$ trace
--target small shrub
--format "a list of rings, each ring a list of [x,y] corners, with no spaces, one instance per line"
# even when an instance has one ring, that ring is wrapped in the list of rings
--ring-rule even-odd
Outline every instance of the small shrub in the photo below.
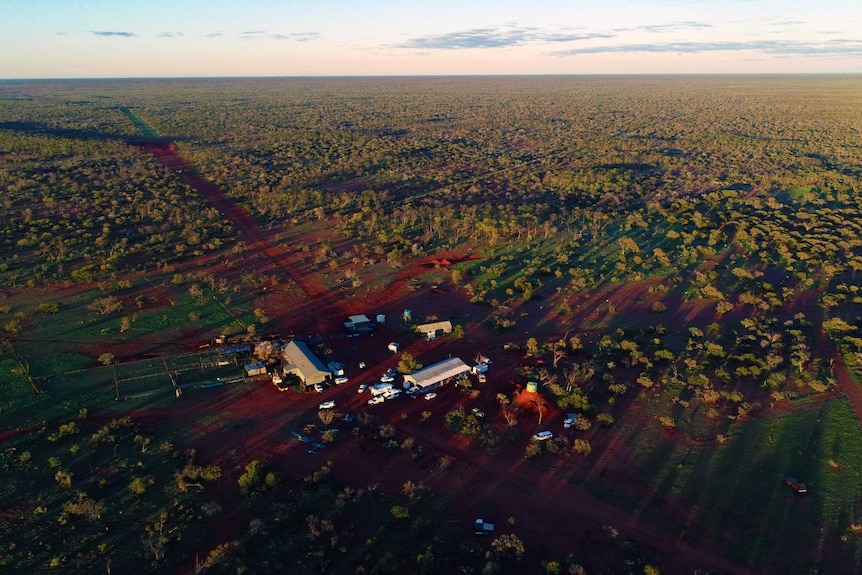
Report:
[[[614,417],[609,413],[604,412],[597,414],[596,419],[597,422],[603,425],[608,426],[612,425],[614,422]]]
[[[396,519],[407,519],[410,515],[408,507],[397,505],[391,508],[391,512],[392,516]]]
[[[150,479],[137,477],[131,481],[128,487],[131,492],[135,495],[140,497],[144,495],[147,490],[147,487],[154,482]]]
[[[573,448],[574,452],[579,454],[586,455],[590,454],[592,449],[589,441],[581,439],[575,439],[573,443]]]

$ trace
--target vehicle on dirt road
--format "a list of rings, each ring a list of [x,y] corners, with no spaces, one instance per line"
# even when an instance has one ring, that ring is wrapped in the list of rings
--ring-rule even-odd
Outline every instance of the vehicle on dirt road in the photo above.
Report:
[[[433,392],[429,392],[424,395],[424,399],[427,400],[432,400],[437,397],[437,394]]]
[[[549,440],[554,437],[552,432],[545,430],[547,431],[542,431],[532,436],[532,440],[537,441],[544,441]]]
[[[318,405],[319,410],[333,409],[335,407],[335,403],[334,400],[329,400]]]
[[[374,405],[382,403],[386,400],[385,399],[382,395],[377,395],[368,400],[367,404],[372,405]]]

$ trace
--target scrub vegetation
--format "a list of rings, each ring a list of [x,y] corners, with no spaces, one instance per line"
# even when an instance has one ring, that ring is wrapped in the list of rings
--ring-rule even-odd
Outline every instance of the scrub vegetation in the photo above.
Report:
[[[862,558],[859,417],[862,413],[862,162],[862,79],[857,76],[660,76],[83,81],[1,82],[0,92],[0,464],[8,480],[0,492],[0,564],[14,570],[125,571],[143,566],[177,572],[546,573],[673,573],[697,567],[716,572],[854,572]],[[430,321],[452,319],[455,333],[410,347],[395,363],[433,364],[441,352],[494,359],[486,381],[472,376],[434,398],[395,412],[369,410],[348,426],[333,412],[322,418],[302,394],[265,389],[268,414],[314,432],[345,458],[300,465],[301,449],[282,462],[286,429],[244,447],[232,444],[254,425],[238,416],[244,401],[260,401],[261,386],[248,379],[184,414],[187,429],[171,418],[176,387],[215,384],[228,370],[208,348],[223,333],[234,343],[307,336],[324,356],[355,360],[368,344],[347,342],[338,332],[348,314],[408,309]],[[511,502],[500,485],[483,492],[471,473],[503,476],[516,465],[516,485],[557,481],[573,500],[595,508],[568,542],[555,532],[554,506],[535,496],[548,518],[539,520],[528,497]],[[474,540],[464,509],[500,515],[495,535]],[[395,461],[385,497],[376,486],[386,461]],[[809,485],[808,494],[795,494],[782,479],[788,473]],[[414,334],[402,326],[388,330],[406,345]],[[543,428],[555,430],[551,441],[528,440]],[[627,532],[614,513],[634,519]]]

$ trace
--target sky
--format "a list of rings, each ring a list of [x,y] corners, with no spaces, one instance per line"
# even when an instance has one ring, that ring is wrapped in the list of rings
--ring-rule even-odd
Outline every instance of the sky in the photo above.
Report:
[[[90,78],[171,77],[544,74],[758,73],[862,73],[862,0],[430,0],[55,0],[0,0],[0,78]]]

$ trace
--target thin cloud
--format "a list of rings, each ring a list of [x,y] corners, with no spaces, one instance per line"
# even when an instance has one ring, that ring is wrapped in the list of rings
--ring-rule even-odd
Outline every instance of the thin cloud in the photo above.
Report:
[[[158,33],[157,37],[162,38],[167,38],[182,37],[184,33],[176,32],[163,32],[159,34]]]
[[[250,31],[244,31],[239,34],[244,39],[252,39],[261,37],[265,32],[262,30],[254,30]]]
[[[224,33],[220,31],[216,31],[218,32],[212,32],[204,35],[203,37],[208,38],[214,38],[221,37],[225,34]]]
[[[862,41],[843,39],[823,42],[813,42],[762,40],[733,42],[677,42],[646,44],[626,44],[607,46],[596,46],[577,48],[555,52],[558,56],[571,56],[587,54],[620,53],[674,53],[695,54],[720,51],[735,52],[753,51],[776,56],[862,56]]]
[[[666,24],[650,25],[645,25],[630,29],[634,31],[641,31],[649,33],[669,33],[687,30],[712,28],[712,24],[694,21],[686,21],[682,22],[674,22]]]
[[[315,40],[320,38],[320,34],[316,32],[305,32],[301,33],[277,34],[270,35],[270,38],[276,40],[289,40],[299,42],[306,42]]]
[[[129,38],[138,36],[135,33],[123,31],[93,31],[92,33],[97,36],[106,37],[112,37],[116,36],[119,37],[125,37]]]
[[[445,50],[494,48],[520,46],[525,44],[538,42],[555,43],[615,37],[610,33],[588,33],[548,32],[533,28],[516,27],[503,29],[491,28],[476,28],[458,32],[412,38],[394,47],[401,48],[425,50],[440,49]]]

